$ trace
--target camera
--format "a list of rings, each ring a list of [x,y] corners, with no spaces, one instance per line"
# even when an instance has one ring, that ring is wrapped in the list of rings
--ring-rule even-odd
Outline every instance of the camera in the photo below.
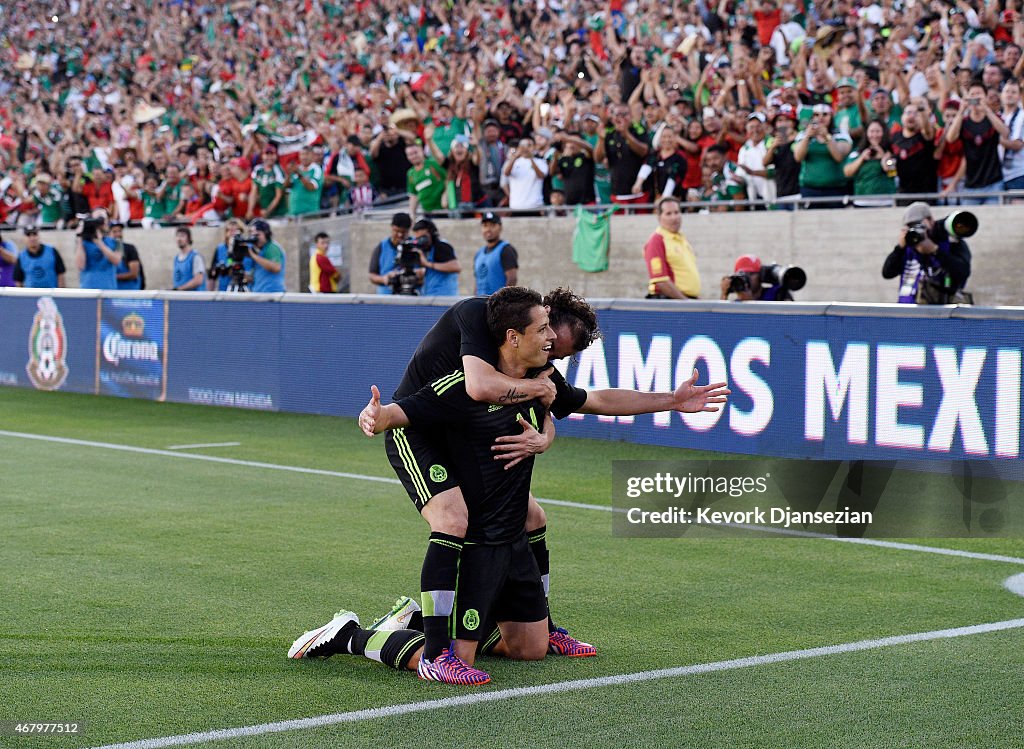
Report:
[[[401,271],[389,280],[389,284],[394,294],[399,295],[413,296],[418,294],[419,280],[415,271],[420,262],[420,256],[417,250],[425,252],[431,247],[431,236],[407,238],[398,245],[395,263]]]
[[[913,247],[921,243],[927,236],[927,227],[923,222],[918,222],[908,226],[905,236],[906,245]]]
[[[739,273],[730,276],[730,282],[727,293],[732,293],[749,292],[751,289],[751,284],[749,276],[745,273]]]
[[[235,236],[228,250],[228,262],[214,265],[210,270],[210,277],[214,279],[222,277],[230,278],[226,291],[238,291],[245,292],[250,290],[246,282],[244,262],[249,256],[249,249],[258,252],[254,237],[240,236]]]
[[[961,239],[973,236],[978,231],[979,221],[975,214],[968,211],[956,211],[943,219],[936,224],[937,240],[941,239],[943,233],[951,239]],[[914,247],[924,240],[928,235],[928,227],[922,222],[909,224],[905,237],[906,246]]]
[[[798,291],[804,287],[807,279],[805,270],[797,266],[785,266],[776,264],[762,266],[760,273],[762,284],[779,287],[787,292]]]
[[[83,241],[92,241],[96,239],[98,230],[104,227],[106,222],[104,218],[99,217],[95,217],[90,214],[77,214],[76,217],[79,221],[81,226],[81,237]]]

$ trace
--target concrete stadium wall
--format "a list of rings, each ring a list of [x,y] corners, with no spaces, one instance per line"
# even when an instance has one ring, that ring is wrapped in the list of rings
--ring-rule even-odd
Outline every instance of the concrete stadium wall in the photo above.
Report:
[[[808,284],[796,297],[801,301],[896,302],[897,280],[882,280],[880,271],[901,221],[902,208],[876,209],[684,214],[683,230],[696,251],[704,299],[717,299],[720,277],[729,273],[738,254],[756,253],[765,261],[800,265],[807,271]],[[574,220],[570,217],[505,219],[503,237],[519,249],[521,284],[542,289],[565,284],[591,298],[640,298],[646,294],[646,273],[641,250],[657,223],[653,215],[613,217],[608,272],[586,274],[570,261]],[[1024,306],[1020,260],[1024,255],[1024,206],[987,206],[974,209],[982,223],[978,234],[970,241],[974,268],[969,286],[979,306]],[[286,251],[287,290],[306,291],[308,280],[308,248],[316,231],[324,230],[344,245],[345,274],[350,276],[352,293],[375,293],[367,275],[370,254],[377,242],[388,234],[387,221],[343,217],[277,226],[274,237]],[[175,243],[173,229],[149,230],[129,229],[125,239],[138,247],[146,270],[148,288],[170,288]],[[443,235],[453,244],[463,265],[459,291],[467,295],[473,292],[472,257],[482,242],[477,220],[443,220],[438,222]],[[78,286],[78,274],[74,266],[73,237],[70,232],[45,232],[43,240],[59,248],[68,267],[68,286]],[[195,227],[193,233],[195,246],[207,259],[224,234],[220,228]],[[23,237],[13,231],[4,236],[22,245]]]

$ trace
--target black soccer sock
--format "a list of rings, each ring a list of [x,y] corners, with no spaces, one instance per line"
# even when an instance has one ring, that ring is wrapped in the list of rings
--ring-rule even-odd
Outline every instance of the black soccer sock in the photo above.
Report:
[[[549,595],[549,580],[550,576],[549,553],[546,543],[546,525],[529,533],[528,538],[529,546],[535,557],[540,573],[546,599]],[[550,614],[550,604],[548,604],[548,621],[549,631],[553,631],[557,628]]]
[[[377,631],[357,629],[352,636],[348,650],[351,654],[358,655],[383,663],[397,670],[405,670],[413,654],[424,641],[424,634],[411,630]]]
[[[421,574],[421,599],[423,630],[425,637],[424,658],[435,659],[451,641],[450,620],[453,611],[460,558],[464,540],[458,537],[436,532],[431,532]]]

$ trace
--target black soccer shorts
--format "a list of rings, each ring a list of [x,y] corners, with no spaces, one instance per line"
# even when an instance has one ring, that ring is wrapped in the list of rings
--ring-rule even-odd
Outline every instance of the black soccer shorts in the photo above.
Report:
[[[443,431],[401,428],[387,432],[385,437],[386,451],[391,465],[418,511],[422,509],[434,495],[459,486],[460,482],[453,462],[449,457],[447,440]]]
[[[459,569],[458,587],[454,612],[455,638],[477,642],[490,634],[485,625],[492,622],[533,622],[546,620],[548,615],[547,604],[536,560],[524,534],[514,542],[498,545],[488,545],[468,543],[463,548]]]

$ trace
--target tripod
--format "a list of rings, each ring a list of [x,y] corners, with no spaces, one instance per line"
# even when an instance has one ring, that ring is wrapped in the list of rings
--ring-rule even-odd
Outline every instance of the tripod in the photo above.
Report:
[[[249,286],[245,283],[244,271],[240,272],[236,272],[232,269],[230,281],[225,291],[232,292],[250,292],[251,290]]]

